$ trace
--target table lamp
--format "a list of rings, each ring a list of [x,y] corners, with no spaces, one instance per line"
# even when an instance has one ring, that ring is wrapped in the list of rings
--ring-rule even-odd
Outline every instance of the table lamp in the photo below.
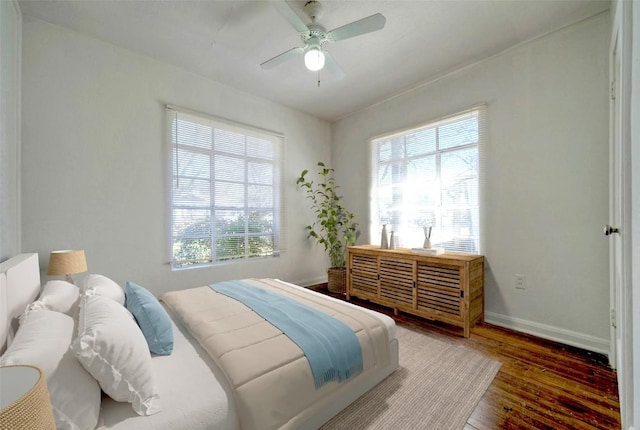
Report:
[[[48,266],[47,275],[65,276],[65,281],[72,283],[74,282],[70,275],[87,271],[87,265],[84,250],[59,250],[51,252]]]

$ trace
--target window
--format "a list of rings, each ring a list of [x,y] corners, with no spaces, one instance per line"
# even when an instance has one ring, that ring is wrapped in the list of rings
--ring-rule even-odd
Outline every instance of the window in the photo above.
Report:
[[[442,247],[449,251],[476,253],[480,251],[479,200],[480,159],[483,116],[483,109],[478,108],[409,130],[372,140],[372,181],[371,234],[374,244],[378,242],[383,223],[387,225],[387,231],[393,230],[403,247],[421,247],[424,240],[424,228],[432,227],[431,242],[433,247]]]
[[[175,268],[229,261],[245,261],[251,258],[277,255],[282,249],[283,237],[281,213],[281,160],[283,136],[173,108],[167,108],[168,137],[169,141],[169,242],[170,262]]]

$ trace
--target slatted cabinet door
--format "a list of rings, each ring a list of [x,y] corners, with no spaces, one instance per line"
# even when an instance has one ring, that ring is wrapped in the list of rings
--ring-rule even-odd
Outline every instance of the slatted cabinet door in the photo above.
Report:
[[[378,284],[378,257],[369,255],[354,254],[349,256],[349,273],[347,277],[347,282],[351,284],[347,291],[347,295],[352,294],[362,298],[376,299],[379,297]]]
[[[380,299],[390,301],[398,307],[405,309],[415,309],[414,276],[416,268],[416,261],[395,259],[379,258],[380,266],[379,272],[380,276]]]
[[[426,263],[418,263],[417,276],[417,309],[421,311],[428,311],[438,316],[444,321],[452,320],[456,322],[460,322],[464,320],[464,310],[462,296],[465,292],[461,287],[461,268],[458,266],[434,265]]]

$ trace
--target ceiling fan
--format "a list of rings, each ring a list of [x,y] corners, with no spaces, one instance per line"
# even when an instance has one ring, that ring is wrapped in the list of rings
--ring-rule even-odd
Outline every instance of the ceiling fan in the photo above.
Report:
[[[330,53],[322,48],[324,44],[343,40],[382,29],[385,25],[386,19],[382,14],[378,13],[342,26],[328,32],[318,21],[322,17],[323,8],[319,1],[311,0],[304,5],[304,10],[311,22],[308,26],[287,2],[283,0],[271,2],[281,15],[298,31],[305,46],[292,48],[262,63],[261,68],[269,69],[279,65],[303,53],[306,67],[313,71],[319,71],[326,66],[327,72],[336,79],[342,79],[345,75],[343,71]]]

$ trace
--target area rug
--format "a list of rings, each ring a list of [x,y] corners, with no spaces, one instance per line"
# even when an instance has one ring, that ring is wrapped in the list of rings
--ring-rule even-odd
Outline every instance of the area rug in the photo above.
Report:
[[[400,429],[445,429],[449,430],[462,429],[481,398],[500,368],[500,363],[468,348],[462,346],[446,343],[409,328],[397,326],[397,336],[399,343],[399,369],[352,404],[323,426],[321,430]]]

